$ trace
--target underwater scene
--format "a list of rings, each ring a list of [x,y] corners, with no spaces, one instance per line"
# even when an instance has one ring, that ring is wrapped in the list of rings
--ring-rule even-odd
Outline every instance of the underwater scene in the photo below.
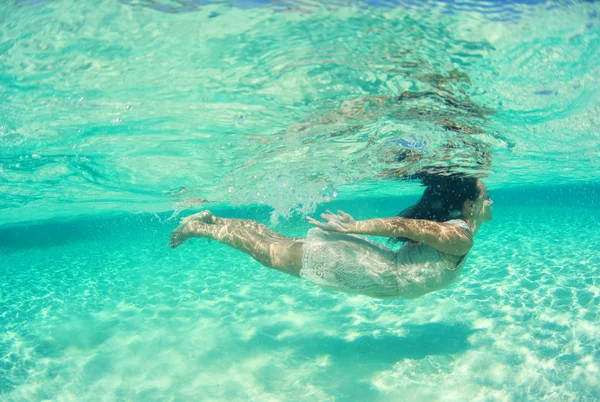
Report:
[[[600,401],[600,2],[590,1],[496,0],[284,0],[4,0],[0,10],[0,401]]]

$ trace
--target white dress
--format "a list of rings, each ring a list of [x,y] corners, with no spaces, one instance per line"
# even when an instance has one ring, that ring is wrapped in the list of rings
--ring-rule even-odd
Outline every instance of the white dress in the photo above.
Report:
[[[322,287],[344,292],[360,294],[376,298],[415,298],[430,292],[447,287],[459,277],[465,262],[466,256],[461,259],[457,265],[446,258],[444,254],[429,246],[421,243],[406,243],[397,252],[391,249],[362,236],[324,231],[314,227],[308,233],[304,246],[302,266],[300,273],[301,277]],[[465,222],[458,219],[444,222],[459,226],[471,233],[470,227]]]

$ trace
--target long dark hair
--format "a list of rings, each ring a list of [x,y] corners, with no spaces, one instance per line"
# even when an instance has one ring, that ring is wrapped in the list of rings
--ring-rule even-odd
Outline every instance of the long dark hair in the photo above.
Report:
[[[462,218],[462,211],[465,201],[470,200],[476,200],[480,194],[480,190],[477,185],[479,179],[454,176],[446,176],[432,175],[421,178],[426,188],[423,195],[418,203],[402,211],[398,216],[405,218],[429,220],[439,222],[443,222],[453,219]],[[390,240],[393,242],[406,242],[411,240],[407,238],[399,237]]]

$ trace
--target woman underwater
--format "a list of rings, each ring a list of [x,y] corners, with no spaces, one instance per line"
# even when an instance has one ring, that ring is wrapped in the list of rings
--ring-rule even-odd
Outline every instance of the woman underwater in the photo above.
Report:
[[[482,181],[472,178],[430,176],[424,179],[425,191],[418,203],[406,209],[398,217],[380,218],[357,221],[343,211],[322,213],[323,221],[307,218],[316,227],[308,231],[307,238],[290,238],[270,230],[264,225],[252,220],[218,218],[207,210],[183,219],[180,226],[170,234],[170,247],[176,248],[192,237],[213,239],[246,253],[265,266],[305,279],[325,288],[377,298],[416,298],[436,290],[446,288],[458,278],[473,244],[473,238],[483,223],[492,220],[492,202]],[[360,235],[388,237],[404,243],[400,249],[395,251]]]

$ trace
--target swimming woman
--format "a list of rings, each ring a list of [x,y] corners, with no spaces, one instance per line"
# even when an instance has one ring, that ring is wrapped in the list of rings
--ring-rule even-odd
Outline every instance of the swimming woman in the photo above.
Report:
[[[290,238],[270,230],[264,225],[252,220],[219,218],[206,211],[182,219],[180,226],[170,234],[170,247],[176,248],[192,237],[213,239],[246,253],[265,266],[305,279],[325,288],[379,298],[401,297],[411,299],[447,287],[457,279],[461,272],[467,256],[473,245],[473,238],[482,224],[492,219],[492,203],[485,185],[478,178],[438,177],[424,178],[425,190],[419,202],[403,211],[399,216],[355,221],[350,215],[341,211],[322,214],[323,221],[307,218],[314,227],[305,238]],[[361,235],[388,237],[404,243],[398,252]]]

